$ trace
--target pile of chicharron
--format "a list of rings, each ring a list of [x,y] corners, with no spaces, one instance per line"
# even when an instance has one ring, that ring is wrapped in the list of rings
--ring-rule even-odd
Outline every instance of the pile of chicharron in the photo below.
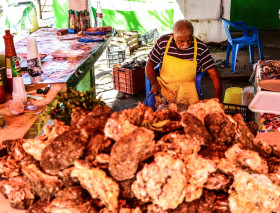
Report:
[[[223,106],[215,99],[201,101],[184,109],[175,104],[171,104],[155,112],[141,103],[137,107],[119,112],[113,112],[107,105],[96,105],[90,112],[77,107],[71,113],[71,125],[66,125],[60,121],[55,121],[54,125],[45,128],[44,134],[34,139],[22,139],[5,141],[0,148],[0,191],[10,201],[12,208],[27,209],[27,212],[103,212],[119,212],[123,213],[156,212],[280,212],[280,147],[272,146],[254,136],[253,124],[246,124],[240,114],[233,116],[225,114]]]

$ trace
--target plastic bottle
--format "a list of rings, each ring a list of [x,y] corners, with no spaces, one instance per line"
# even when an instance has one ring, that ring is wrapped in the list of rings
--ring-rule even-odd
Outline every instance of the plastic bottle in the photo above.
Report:
[[[5,102],[6,100],[6,96],[4,87],[3,80],[1,75],[1,71],[0,74],[0,104]]]
[[[12,93],[13,89],[13,77],[21,76],[21,70],[19,60],[19,58],[17,57],[14,45],[13,38],[14,36],[10,34],[10,30],[5,30],[5,35],[3,36],[5,44],[5,56],[6,72],[8,87],[8,92],[11,93]]]
[[[96,27],[102,27],[102,21],[103,17],[100,1],[97,1],[96,17]]]
[[[71,12],[70,22],[68,30],[69,35],[70,34],[74,34],[76,32],[76,28],[75,23],[76,25],[76,20],[75,15],[73,9]]]

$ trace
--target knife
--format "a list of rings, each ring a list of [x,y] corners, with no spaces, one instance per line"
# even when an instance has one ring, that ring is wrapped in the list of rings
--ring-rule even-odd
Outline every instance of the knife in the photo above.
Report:
[[[50,84],[48,84],[48,86],[44,89],[43,93],[45,96],[48,92],[50,88]]]
[[[166,105],[167,103],[168,105],[168,103],[164,97],[160,94],[158,95]]]

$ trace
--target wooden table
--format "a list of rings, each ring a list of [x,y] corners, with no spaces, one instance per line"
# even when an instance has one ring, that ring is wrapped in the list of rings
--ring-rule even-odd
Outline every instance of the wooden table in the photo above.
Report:
[[[39,84],[30,85],[30,77],[27,72],[23,72],[23,77],[27,93],[31,95],[42,96],[45,100],[37,101],[29,98],[23,114],[17,115],[11,114],[7,106],[8,102],[13,98],[8,93],[6,103],[0,105],[0,114],[4,117],[7,122],[7,126],[0,128],[0,143],[5,140],[9,139],[26,138],[34,138],[40,132],[41,128],[46,122],[48,118],[44,117],[42,112],[44,111],[46,105],[50,103],[59,91],[64,88],[71,87],[81,91],[87,91],[95,85],[94,64],[101,55],[113,36],[113,32],[108,34],[104,42],[90,42],[88,43],[78,42],[78,35],[71,35],[59,37],[56,34],[57,29],[49,28],[43,28],[30,35],[36,38],[39,53],[45,57],[42,60],[42,71],[43,69],[42,82]],[[85,50],[82,54],[74,58],[56,58],[52,57],[52,53],[58,50]],[[15,43],[15,47],[17,54],[25,58],[27,54],[27,38]],[[51,88],[47,95],[36,94],[36,90],[40,88],[44,89],[48,84],[51,84]],[[30,106],[36,106],[36,110],[30,110]]]

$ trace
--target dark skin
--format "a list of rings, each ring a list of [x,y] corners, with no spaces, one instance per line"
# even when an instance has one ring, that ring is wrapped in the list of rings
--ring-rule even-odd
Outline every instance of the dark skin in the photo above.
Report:
[[[191,30],[190,30],[186,28],[181,28],[177,29],[174,29],[173,35],[177,48],[181,50],[184,50],[191,46],[191,43],[193,39]],[[160,93],[161,89],[161,88],[156,78],[156,75],[154,69],[157,64],[153,63],[149,58],[146,65],[145,73],[146,71],[146,75],[150,81],[152,86],[151,91],[152,92],[156,95]],[[219,99],[220,102],[222,102],[222,90],[220,78],[216,68],[212,68],[207,71],[211,79],[213,84],[215,97]]]

